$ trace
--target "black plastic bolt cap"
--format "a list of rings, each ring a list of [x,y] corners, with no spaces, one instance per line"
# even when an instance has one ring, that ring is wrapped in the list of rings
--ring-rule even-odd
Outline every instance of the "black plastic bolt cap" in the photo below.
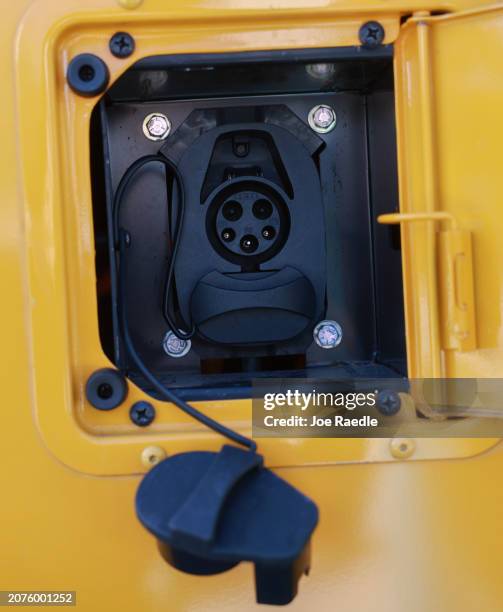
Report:
[[[67,72],[67,80],[69,85],[74,92],[82,96],[89,97],[93,97],[105,91],[109,81],[109,71],[107,66],[103,60],[96,55],[84,53],[75,57],[70,61]]]
[[[110,410],[115,408],[121,404],[126,398],[128,390],[127,384],[123,376],[117,370],[105,368],[96,371],[91,375],[87,381],[85,390],[87,399],[92,406],[100,410]]]
[[[401,400],[399,395],[396,391],[390,390],[382,390],[377,394],[376,399],[376,406],[380,413],[386,416],[392,416],[398,413],[401,407]]]
[[[130,56],[134,51],[135,47],[135,42],[133,38],[129,33],[125,32],[116,32],[110,39],[109,44],[109,48],[111,52],[115,57],[122,58],[126,58]]]
[[[385,36],[385,31],[382,25],[376,21],[370,21],[365,23],[360,27],[359,34],[361,45],[367,49],[373,49],[382,44]]]
[[[138,401],[131,406],[129,414],[132,422],[140,427],[144,427],[150,425],[153,421],[155,419],[156,413],[154,406],[148,402],[144,401]]]
[[[308,573],[310,561],[310,539],[318,520],[317,506],[299,491],[264,467],[262,457],[254,452],[225,444],[219,452],[189,452],[172,456],[159,463],[145,476],[138,489],[136,499],[136,511],[141,524],[157,538],[160,552],[168,563],[179,570],[198,575],[216,574],[230,569],[242,561],[249,561],[255,564],[255,581],[257,602],[281,606],[288,603],[296,596],[298,581],[303,573]]]

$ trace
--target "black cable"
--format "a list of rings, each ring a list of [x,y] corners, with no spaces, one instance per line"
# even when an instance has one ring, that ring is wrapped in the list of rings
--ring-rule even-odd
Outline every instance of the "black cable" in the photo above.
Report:
[[[195,334],[195,327],[193,324],[190,332],[185,332],[179,329],[179,327],[174,321],[169,310],[169,296],[174,280],[174,273],[176,258],[179,246],[185,210],[185,194],[183,184],[176,167],[169,159],[160,154],[155,154],[142,157],[135,161],[127,170],[121,179],[114,196],[112,209],[113,221],[113,230],[114,240],[118,240],[119,222],[120,210],[125,192],[137,172],[148,163],[155,162],[159,162],[169,169],[175,177],[179,192],[179,201],[178,212],[173,233],[174,239],[167,272],[164,291],[162,311],[167,323],[173,332],[179,339],[186,340],[190,339]]]
[[[181,399],[172,391],[163,385],[145,365],[136,350],[130,334],[127,314],[126,297],[127,293],[126,288],[127,271],[126,266],[126,250],[131,241],[128,233],[122,227],[119,231],[119,291],[120,297],[119,306],[123,340],[128,353],[145,379],[167,400],[173,403],[184,412],[204,425],[223,436],[255,452],[257,448],[255,441],[225,426],[209,417]]]

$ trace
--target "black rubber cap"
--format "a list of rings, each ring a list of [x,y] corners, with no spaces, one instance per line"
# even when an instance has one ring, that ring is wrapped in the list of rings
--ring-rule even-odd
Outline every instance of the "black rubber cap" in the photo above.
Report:
[[[167,562],[178,570],[197,575],[211,575],[226,571],[243,561],[254,562],[256,597],[259,604],[286,605],[296,596],[299,579],[310,568],[310,539],[318,521],[318,509],[312,501],[288,483],[263,466],[263,457],[253,452],[225,444],[219,453],[195,451],[174,455],[157,464],[142,480],[136,495],[136,512],[140,521],[157,539],[160,552]]]
[[[121,404],[126,398],[128,389],[127,384],[124,378],[117,370],[106,368],[95,371],[89,378],[86,384],[86,396],[89,402],[96,408],[100,410],[112,410]]]
[[[72,90],[81,96],[92,97],[104,92],[109,82],[109,71],[107,66],[103,60],[94,54],[81,54],[72,59],[68,67],[67,74],[67,81]]]

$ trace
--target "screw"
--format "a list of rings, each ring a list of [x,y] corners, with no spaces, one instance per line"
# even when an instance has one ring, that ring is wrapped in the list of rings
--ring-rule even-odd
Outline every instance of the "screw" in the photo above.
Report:
[[[164,350],[167,355],[173,358],[179,358],[183,357],[190,351],[191,347],[191,343],[190,339],[185,340],[177,337],[174,332],[170,330],[164,336],[162,345]]]
[[[108,383],[103,383],[98,386],[97,390],[97,394],[101,400],[108,400],[113,395],[114,391],[113,386]]]
[[[249,152],[249,146],[247,143],[241,142],[243,143],[239,143],[235,144],[234,149],[234,154],[238,157],[242,158],[247,156]]]
[[[145,427],[152,423],[155,417],[156,412],[154,406],[148,402],[144,401],[138,401],[131,406],[129,414],[132,422],[137,425],[141,427]]]
[[[377,394],[376,399],[376,406],[380,413],[387,416],[392,416],[399,412],[401,405],[401,400],[399,395],[397,392],[390,390],[382,390]]]
[[[365,23],[360,27],[359,34],[359,38],[362,46],[368,49],[374,49],[384,42],[385,32],[383,26],[379,23],[375,21],[370,21]]]
[[[308,123],[313,130],[319,133],[327,133],[333,130],[336,124],[336,114],[333,108],[327,105],[317,105],[311,109],[308,115]]]
[[[150,468],[156,465],[165,458],[167,454],[165,450],[159,447],[155,446],[150,446],[142,450],[141,456],[141,462],[145,467]]]
[[[342,340],[343,335],[341,326],[336,321],[330,320],[323,320],[317,324],[313,331],[313,336],[316,343],[319,347],[326,349],[332,349],[339,345]]]
[[[415,443],[413,439],[396,438],[390,441],[390,451],[392,456],[397,459],[405,459],[409,457],[414,453],[415,449]]]
[[[142,4],[143,0],[117,0],[118,4],[123,8],[128,9],[135,9],[139,7]]]
[[[78,73],[78,74],[80,78],[83,82],[88,82],[92,80],[95,76],[95,69],[90,65],[83,65],[80,69]]]
[[[132,36],[125,32],[117,32],[110,38],[109,45],[110,52],[116,57],[121,58],[126,58],[130,56],[134,51],[135,47],[135,42]]]
[[[144,118],[142,127],[144,135],[150,140],[156,141],[166,139],[171,130],[171,123],[165,115],[161,113],[151,113]]]

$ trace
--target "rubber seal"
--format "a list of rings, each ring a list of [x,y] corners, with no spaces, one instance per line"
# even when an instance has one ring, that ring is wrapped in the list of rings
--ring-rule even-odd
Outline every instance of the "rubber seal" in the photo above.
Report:
[[[119,406],[125,400],[128,390],[127,384],[123,376],[117,370],[106,368],[95,371],[89,378],[86,384],[86,396],[90,404],[95,408],[101,410],[111,410]]]
[[[107,66],[103,60],[95,55],[86,53],[78,55],[72,59],[68,67],[67,74],[67,80],[69,85],[74,92],[82,96],[89,97],[95,96],[105,91],[109,81],[109,71]]]

